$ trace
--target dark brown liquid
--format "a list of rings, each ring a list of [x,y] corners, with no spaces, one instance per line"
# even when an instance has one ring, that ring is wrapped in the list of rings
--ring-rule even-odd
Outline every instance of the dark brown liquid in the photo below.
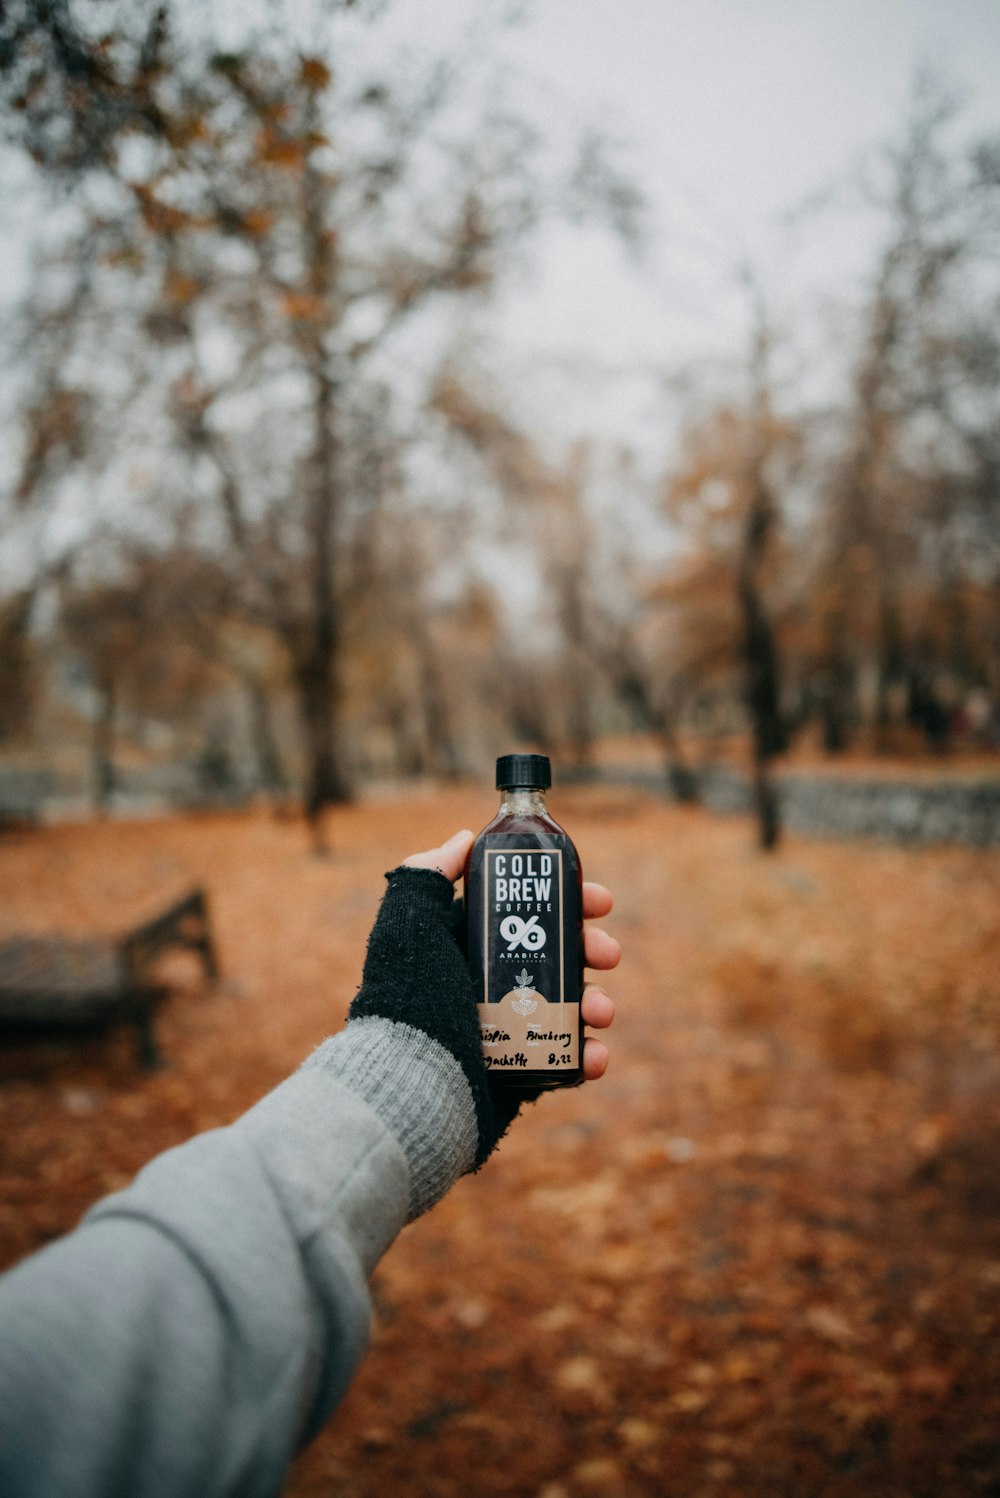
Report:
[[[563,894],[562,926],[567,962],[564,1001],[578,1003],[582,998],[584,970],[582,896],[582,871],[576,848],[564,829],[546,813],[501,813],[479,834],[465,862],[464,881],[470,967],[478,991],[482,991],[484,958],[480,936],[485,888],[484,864],[486,851],[491,848],[531,851],[561,850],[568,875]],[[550,1067],[530,1068],[509,1073],[491,1072],[491,1078],[500,1084],[520,1090],[548,1089],[580,1085],[583,1080],[583,1048],[582,1015],[577,1019],[579,1066],[555,1070]]]

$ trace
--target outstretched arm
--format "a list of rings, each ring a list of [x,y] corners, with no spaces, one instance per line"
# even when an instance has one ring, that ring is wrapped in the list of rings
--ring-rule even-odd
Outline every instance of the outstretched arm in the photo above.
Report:
[[[365,976],[346,1029],[322,1045],[301,1069],[228,1128],[212,1131],[154,1159],[127,1189],[97,1204],[78,1229],[0,1279],[0,1492],[27,1498],[74,1498],[276,1494],[297,1448],[320,1426],[341,1396],[366,1345],[370,1317],[367,1276],[405,1222],[431,1206],[460,1175],[485,1157],[508,1120],[492,1116],[483,1080],[474,1005],[450,928],[452,886],[469,842],[463,834],[394,872],[370,941]],[[618,946],[600,932],[591,932],[588,957],[594,966],[614,966]],[[585,999],[585,1018],[597,1028],[610,1023],[611,1000],[592,988]],[[592,1041],[587,1072],[598,1076],[606,1064],[604,1047]],[[605,892],[590,896],[591,914],[610,908]],[[434,981],[438,1003],[427,1007],[424,990]],[[417,944],[424,956],[417,964],[406,958]]]

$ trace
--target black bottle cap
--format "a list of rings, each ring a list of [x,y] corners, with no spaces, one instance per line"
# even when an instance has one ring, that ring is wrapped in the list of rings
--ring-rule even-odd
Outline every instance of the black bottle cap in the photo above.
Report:
[[[547,789],[552,783],[550,760],[547,756],[538,754],[510,754],[499,757],[496,762],[496,788],[502,790],[519,788],[530,789]]]

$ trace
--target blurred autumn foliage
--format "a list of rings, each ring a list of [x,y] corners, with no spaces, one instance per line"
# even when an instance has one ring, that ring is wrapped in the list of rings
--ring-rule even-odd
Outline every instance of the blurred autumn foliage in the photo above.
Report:
[[[599,738],[632,730],[656,737],[681,789],[694,761],[734,736],[747,738],[763,844],[780,833],[770,768],[791,743],[905,753],[998,744],[1000,609],[1000,336],[997,332],[1000,144],[958,139],[954,108],[938,86],[922,82],[896,142],[874,158],[862,192],[883,228],[866,289],[839,313],[847,385],[806,398],[796,377],[796,333],[770,309],[753,266],[738,266],[750,333],[723,370],[660,382],[664,430],[654,458],[581,436],[562,451],[514,411],[510,392],[460,335],[465,316],[499,287],[547,221],[593,219],[633,246],[643,242],[642,188],[617,170],[606,140],[588,126],[561,162],[491,73],[488,27],[454,55],[421,58],[377,47],[386,6],[339,3],[276,6],[234,39],[173,5],[13,1],[0,22],[0,72],[8,147],[59,208],[42,234],[13,348],[21,438],[1,519],[6,539],[0,641],[2,759],[66,771],[73,742],[97,802],[114,801],[115,760],[213,763],[234,792],[298,792],[314,821],[369,773],[462,773],[517,737],[587,765]]]

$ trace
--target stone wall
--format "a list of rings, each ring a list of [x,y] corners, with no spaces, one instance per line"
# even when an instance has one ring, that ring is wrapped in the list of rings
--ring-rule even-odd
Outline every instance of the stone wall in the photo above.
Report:
[[[1000,771],[995,778],[959,778],[863,779],[785,771],[776,776],[784,827],[809,835],[874,838],[901,843],[960,843],[979,846],[1000,846]],[[675,799],[681,794],[720,814],[751,814],[753,809],[748,778],[731,766],[715,764],[670,780],[665,771],[610,768],[574,778],[634,786]],[[189,767],[170,767],[157,772],[146,770],[120,776],[112,806],[117,814],[141,814],[155,809],[236,804],[246,796],[242,787],[208,789]],[[0,820],[59,819],[60,815],[85,813],[91,801],[80,787],[71,795],[46,771],[15,770],[0,768]]]
[[[960,843],[979,846],[1000,846],[1000,772],[996,778],[860,779],[783,771],[775,777],[784,825],[789,830],[811,835],[872,838],[901,843]],[[730,766],[712,765],[692,773],[695,798],[708,809],[722,814],[750,814],[753,809],[750,780]],[[675,795],[665,772],[609,770],[598,778]]]
[[[204,808],[221,809],[245,803],[254,789],[246,780],[210,781],[197,765],[168,762],[118,770],[105,810],[114,817],[138,817],[175,811]],[[82,779],[60,776],[47,769],[32,769],[0,765],[0,826],[84,818],[94,814],[93,786]]]

